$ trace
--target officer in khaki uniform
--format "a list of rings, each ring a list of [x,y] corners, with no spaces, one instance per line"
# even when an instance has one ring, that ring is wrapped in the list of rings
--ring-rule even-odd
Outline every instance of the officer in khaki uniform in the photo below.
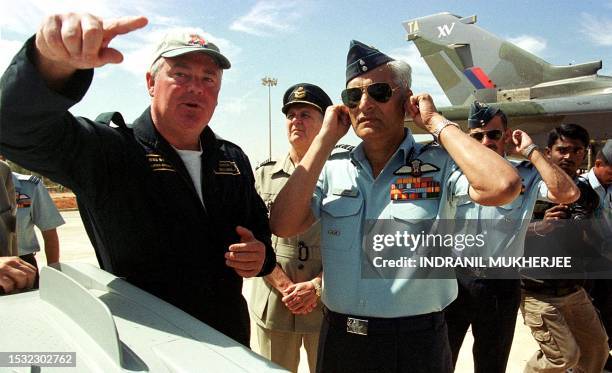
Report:
[[[15,230],[16,226],[16,210],[15,191],[11,171],[8,165],[0,160],[0,256],[11,256],[18,255]]]
[[[277,256],[277,266],[270,275],[254,280],[251,302],[251,315],[256,325],[260,354],[278,364],[294,372],[298,369],[301,344],[305,347],[311,372],[315,369],[320,326],[322,318],[322,310],[319,300],[321,285],[320,225],[318,221],[305,232],[297,236],[286,238],[272,237],[272,244]],[[287,135],[291,146],[289,153],[284,157],[265,161],[257,168],[255,177],[256,189],[269,208],[320,130],[325,110],[333,102],[321,88],[311,84],[301,83],[289,88],[284,94],[282,111],[286,116]]]

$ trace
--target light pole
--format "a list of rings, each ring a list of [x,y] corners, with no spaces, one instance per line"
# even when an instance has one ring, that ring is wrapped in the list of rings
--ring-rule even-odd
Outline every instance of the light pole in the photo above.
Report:
[[[262,78],[262,85],[266,86],[268,87],[269,115],[269,157],[271,160],[271,87],[277,85],[277,79],[269,76],[265,76],[267,77]]]

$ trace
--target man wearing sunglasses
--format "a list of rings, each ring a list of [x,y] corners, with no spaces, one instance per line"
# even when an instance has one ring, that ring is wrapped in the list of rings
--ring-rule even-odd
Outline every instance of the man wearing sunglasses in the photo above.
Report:
[[[520,191],[520,180],[515,170],[494,152],[479,144],[437,112],[430,96],[426,94],[413,96],[411,90],[411,68],[407,63],[394,60],[376,49],[352,40],[347,57],[346,79],[347,89],[342,93],[343,105],[335,105],[328,108],[319,134],[275,201],[271,211],[271,229],[280,237],[298,235],[320,217],[324,281],[322,301],[326,309],[320,338],[317,371],[322,372],[452,372],[452,362],[442,310],[458,295],[455,279],[419,279],[394,272],[392,277],[366,279],[362,277],[362,249],[366,220],[393,219],[404,221],[425,221],[454,216],[454,209],[459,201],[470,198],[485,205],[500,205],[512,201]],[[405,114],[410,114],[416,124],[434,135],[441,146],[419,145],[404,125]],[[361,143],[351,151],[327,160],[334,146],[347,132],[351,124]]]
[[[521,177],[523,186],[520,195],[513,202],[498,207],[484,206],[473,201],[464,201],[458,205],[456,217],[465,223],[466,231],[479,230],[473,234],[488,231],[486,245],[478,255],[490,257],[519,257],[523,255],[525,235],[536,200],[544,199],[560,203],[572,202],[580,195],[571,178],[560,168],[549,161],[525,132],[518,130],[512,131],[508,128],[506,115],[498,108],[475,102],[471,105],[468,122],[469,135],[502,157],[506,157],[506,147],[510,150],[509,154],[527,158],[530,162],[513,163]],[[449,334],[449,340],[453,356],[453,363],[456,364],[461,346],[470,324],[474,338],[473,353],[475,372],[505,372],[513,338],[520,297],[520,281],[516,272],[498,271],[487,269],[482,272],[469,269],[457,269],[459,296],[445,311]]]

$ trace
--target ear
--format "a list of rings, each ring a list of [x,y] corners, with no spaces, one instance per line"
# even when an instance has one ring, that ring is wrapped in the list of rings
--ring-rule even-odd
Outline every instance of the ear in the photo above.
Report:
[[[409,109],[410,107],[410,99],[413,94],[413,93],[410,88],[406,92],[403,107],[404,111],[404,115],[405,117],[407,113],[410,113]]]
[[[155,81],[151,73],[149,72],[146,73],[146,77],[147,89],[149,94],[152,98],[154,95],[154,89]]]
[[[551,149],[547,146],[545,149],[545,154],[549,159],[551,156]]]
[[[508,127],[508,128],[505,129],[503,133],[504,144],[508,144],[512,145],[513,143],[512,136],[513,130]]]
[[[599,159],[595,159],[594,166],[598,168],[599,168],[603,166],[603,162]]]

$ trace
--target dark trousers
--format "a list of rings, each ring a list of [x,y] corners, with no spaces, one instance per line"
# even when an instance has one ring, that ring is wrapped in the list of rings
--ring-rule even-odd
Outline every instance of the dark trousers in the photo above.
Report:
[[[37,271],[34,283],[33,289],[38,289],[39,287],[39,273],[36,259],[35,258],[35,254],[31,253],[30,254],[22,255],[19,257],[23,260],[37,268]]]
[[[505,372],[514,334],[517,314],[520,302],[520,280],[516,279],[480,279],[472,277],[460,276],[459,285],[459,293],[457,299],[445,309],[445,313],[448,330],[449,341],[452,353],[454,367],[456,364],[461,346],[470,325],[474,339],[473,352],[475,373],[488,373]]]
[[[370,318],[355,316],[355,318],[368,320],[368,335],[363,335],[347,332],[347,315],[342,315],[326,310],[320,334],[317,367],[317,373],[361,373],[397,373],[401,372],[420,373],[452,373],[451,353],[448,343],[446,327],[443,312],[392,319]]]

